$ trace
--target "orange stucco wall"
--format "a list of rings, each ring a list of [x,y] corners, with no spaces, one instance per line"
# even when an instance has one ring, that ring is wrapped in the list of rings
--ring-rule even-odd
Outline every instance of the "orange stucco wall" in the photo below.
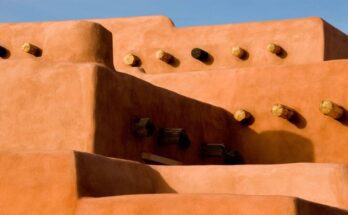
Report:
[[[345,72],[346,60],[323,62],[324,59],[345,58],[345,52],[342,48],[332,49],[342,43],[344,48],[346,36],[318,18],[232,25],[185,28],[175,28],[169,19],[164,17],[141,17],[139,18],[97,20],[100,24],[84,21],[14,24],[1,24],[0,28],[8,33],[0,36],[1,45],[9,50],[10,55],[1,61],[0,67],[2,71],[0,108],[4,113],[0,122],[1,138],[0,144],[5,149],[73,149],[98,153],[109,156],[140,160],[141,151],[151,152],[190,164],[216,162],[202,160],[200,152],[203,143],[222,143],[240,152],[245,163],[329,162],[348,162],[345,144],[346,122],[340,123],[322,115],[317,109],[321,99],[329,99],[346,107],[344,90],[346,83]],[[192,143],[188,149],[182,150],[176,146],[158,147],[156,143],[156,134],[150,138],[136,139],[132,133],[132,120],[136,117],[151,117],[158,128],[177,127],[186,129]],[[244,42],[251,41],[250,58],[245,62],[249,68],[233,69],[233,56],[227,52],[229,44],[237,40],[236,31],[249,36],[241,36]],[[182,47],[175,47],[178,54],[172,53],[176,57],[184,62],[176,68],[165,68],[165,63],[149,56],[153,50],[175,44],[166,35],[175,39]],[[195,38],[196,44],[207,44],[217,50],[211,53],[216,60],[210,65],[203,64],[190,57],[180,57],[180,53],[188,53],[194,45],[189,38]],[[295,109],[300,117],[295,124],[269,114],[273,103],[282,103]],[[124,53],[137,49],[144,51],[143,65],[139,68],[126,67],[121,60]],[[283,59],[275,56],[265,50],[266,39],[277,37],[289,55]],[[254,124],[249,127],[240,126],[232,117],[232,113],[239,108],[247,109],[255,118]],[[31,42],[43,50],[42,57],[35,57],[23,52],[20,47],[23,42]],[[148,72],[148,67],[155,73],[162,72],[162,74],[146,74],[139,72],[142,68]],[[116,69],[130,74],[138,78],[114,71],[114,64]],[[151,85],[145,81],[178,93],[174,93]],[[197,38],[193,35],[206,35]]]
[[[85,215],[91,212],[98,215],[124,213],[122,214],[178,214],[185,213],[189,214],[208,215],[232,214],[243,215],[253,214],[264,215],[276,214],[293,215],[298,214],[309,215],[314,214],[318,215],[333,214],[345,214],[345,211],[316,204],[291,197],[267,196],[226,195],[202,194],[177,194],[173,195],[165,194],[159,195],[142,195],[115,197],[86,199],[80,200],[76,215]]]
[[[129,72],[133,70],[128,66],[123,64],[123,57],[130,52],[140,57],[142,62],[141,67],[146,73],[181,72],[201,70],[207,70],[274,65],[304,64],[320,62],[324,60],[343,59],[348,58],[347,43],[347,36],[323,20],[317,17],[287,20],[211,26],[204,26],[177,28],[168,17],[154,16],[151,17],[117,18],[111,19],[101,19],[86,21],[46,22],[30,23],[20,23],[0,24],[0,29],[5,33],[0,36],[0,45],[11,51],[11,59],[24,59],[30,57],[20,50],[20,46],[25,42],[30,41],[45,50],[42,57],[47,61],[58,61],[67,60],[77,62],[94,61],[105,64],[111,67],[114,63],[116,69],[123,72]],[[213,61],[208,65],[193,59],[190,55],[191,48],[200,47],[212,55]],[[159,48],[170,53],[178,60],[174,65],[169,65],[155,58],[155,53]],[[279,58],[267,52],[266,47],[268,43],[276,43],[283,47],[286,52],[286,58]],[[233,46],[240,46],[250,54],[247,60],[241,60],[236,58],[230,53]]]
[[[183,211],[191,212],[198,210],[198,214],[228,214],[232,211],[237,214],[348,214],[341,209],[347,209],[348,205],[347,192],[347,166],[334,164],[292,164],[251,166],[247,165],[239,166],[187,166],[183,167],[149,166],[136,162],[110,158],[86,153],[67,151],[47,151],[5,152],[1,151],[0,156],[0,206],[3,214],[145,214],[176,214]]]
[[[173,193],[200,194],[209,193],[220,194],[265,195],[295,196],[307,200],[336,207],[344,208],[348,209],[348,170],[346,165],[338,164],[308,164],[304,163],[290,164],[266,165],[246,165],[220,166],[216,165],[200,166],[160,166],[154,165],[150,166],[133,162],[116,159],[108,159],[101,156],[86,154],[88,153],[76,153],[77,169],[77,173],[79,180],[79,190],[81,196],[92,197],[103,197],[119,195],[163,193]],[[110,169],[118,170],[120,171],[110,171]]]
[[[114,64],[117,70],[124,72],[131,72],[130,67],[123,64],[123,57],[130,52],[138,56],[142,61],[141,67],[149,74],[183,72],[201,70],[210,70],[261,66],[301,64],[314,63],[329,59],[339,59],[348,57],[348,37],[318,17],[278,21],[209,26],[203,26],[179,28],[175,27],[167,17],[141,17],[139,18],[93,20],[103,25],[113,34]],[[208,65],[193,59],[190,55],[191,49],[197,47],[202,48],[212,55],[213,61]],[[155,53],[159,48],[173,55],[178,61],[173,65],[169,65],[155,58]],[[277,57],[267,52],[266,47],[268,43],[276,43],[283,47],[287,54],[286,58]],[[247,60],[241,60],[230,54],[233,46],[239,46],[247,50],[249,56]]]
[[[79,63],[92,62],[104,64],[112,68],[113,65],[112,58],[113,54],[110,46],[112,43],[112,34],[102,26],[96,23],[84,21],[67,21],[65,22],[29,23],[16,23],[0,24],[0,30],[5,33],[0,35],[0,45],[8,50],[9,54],[5,59],[1,59],[2,62],[16,60],[29,60],[32,62],[38,62],[42,64],[53,64],[61,62]],[[37,46],[42,49],[42,57],[35,57],[22,51],[21,47],[25,42],[29,42]]]
[[[232,113],[240,108],[248,110],[256,119],[250,127],[240,127],[233,137],[233,143],[244,155],[247,162],[254,163],[273,163],[299,161],[314,162],[339,162],[344,163],[348,161],[346,144],[347,134],[347,117],[340,122],[325,116],[319,111],[320,100],[329,99],[348,109],[346,90],[344,89],[348,86],[346,69],[348,65],[348,61],[341,60],[312,64],[275,67],[264,67],[244,69],[235,69],[216,71],[203,71],[178,74],[144,75],[139,77],[161,87],[169,89],[186,96],[221,107]],[[296,110],[299,115],[298,119],[292,123],[281,118],[275,117],[271,114],[271,106],[277,103],[284,104]]]
[[[323,99],[330,99],[345,107],[346,100],[344,89],[346,85],[345,73],[340,72],[346,67],[345,61],[341,61],[303,66],[275,67],[272,71],[264,69],[234,70],[211,73],[207,72],[187,73],[180,75],[166,75],[146,76],[145,80],[212,105],[202,103],[153,86],[127,75],[117,74],[101,67],[85,64],[77,66],[68,64],[54,70],[50,67],[43,66],[30,62],[19,64],[15,61],[9,61],[0,65],[3,66],[2,93],[3,98],[0,103],[3,113],[0,125],[2,130],[0,143],[4,149],[74,149],[100,153],[105,155],[139,160],[141,151],[157,153],[188,163],[200,163],[200,145],[206,143],[224,143],[241,152],[246,163],[326,162],[347,162],[346,139],[346,125],[323,115],[318,110],[319,102]],[[131,127],[132,119],[137,116],[151,117],[158,127],[182,127],[186,129],[192,141],[191,147],[186,150],[180,150],[176,146],[156,147],[156,137],[138,139],[133,136]],[[294,123],[272,116],[270,109],[274,103],[283,103],[295,109],[302,117],[300,121]],[[249,127],[244,127],[237,124],[230,114],[239,108],[245,108],[255,116],[255,122]],[[328,88],[327,83],[337,83]],[[190,83],[185,86],[176,83]],[[313,82],[307,83],[307,78]],[[191,86],[197,86],[194,91]],[[223,107],[225,111],[215,106]],[[268,74],[259,76],[254,74]]]
[[[69,215],[74,213],[78,196],[76,181],[76,173],[74,156],[72,152],[36,152],[23,151],[11,152],[2,150],[0,153],[0,209],[1,214],[15,215],[20,214],[64,214]]]
[[[215,214],[347,214],[348,204],[347,165],[348,161],[347,138],[348,113],[339,121],[323,115],[319,110],[319,102],[325,98],[333,101],[344,108],[348,108],[346,95],[348,59],[348,40],[346,35],[319,18],[309,18],[280,21],[226,25],[178,28],[166,17],[156,16],[79,21],[0,24],[0,45],[9,52],[0,59],[0,214]],[[225,144],[229,149],[238,151],[244,164],[274,164],[268,165],[203,166],[159,166],[140,164],[142,152],[152,153],[188,164],[223,164],[223,158],[203,158],[202,145],[210,143]],[[158,145],[160,128],[184,128],[190,140],[190,146],[184,150],[176,144]],[[141,117],[151,118],[157,129],[152,136],[139,138],[134,135],[134,119]],[[271,115],[271,106],[277,102],[296,110],[296,119],[290,121]],[[241,108],[250,112],[255,120],[248,126],[242,125],[233,118],[233,112]],[[210,52],[211,61],[205,64],[192,58],[189,51],[196,46]],[[169,65],[155,58],[155,53],[159,48],[175,56],[175,65]],[[128,52],[140,57],[141,65],[133,68],[124,64],[123,58]],[[43,50],[39,57],[24,52],[20,48],[27,41]],[[286,53],[282,58],[268,52],[265,47],[271,42],[278,43]],[[240,46],[248,51],[248,59],[237,60],[231,53],[232,46]],[[133,160],[129,161],[107,157],[114,157]]]
[[[336,162],[345,163],[348,159],[345,144],[347,129],[345,120],[341,123],[323,115],[318,109],[319,103],[322,99],[330,99],[344,106],[346,99],[344,88],[347,84],[345,74],[341,72],[346,66],[346,61],[341,61],[299,66],[275,67],[270,70],[263,68],[257,68],[240,71],[236,70],[216,72],[212,74],[208,72],[184,73],[180,75],[167,75],[143,76],[145,80],[177,92],[181,95],[162,89],[125,74],[113,72],[105,68],[87,64],[74,65],[66,64],[55,69],[35,63],[27,62],[8,61],[1,64],[4,78],[1,85],[3,98],[0,103],[3,113],[0,125],[2,130],[0,143],[3,149],[72,149],[93,152],[109,156],[140,160],[141,152],[146,151],[176,159],[188,164],[204,163],[200,155],[201,145],[207,143],[224,143],[242,154],[245,163],[327,162]],[[149,138],[135,138],[132,132],[132,118],[137,117],[151,117],[158,128],[165,127],[180,127],[185,128],[191,140],[191,146],[185,151],[174,145],[159,148],[156,144],[156,134]],[[273,103],[283,103],[293,108],[302,116],[296,124],[271,115],[270,110]],[[245,108],[253,114],[255,121],[250,127],[240,126],[231,115],[237,108]],[[327,83],[337,83],[333,86],[327,87]],[[313,80],[307,84],[307,79]],[[196,98],[199,102],[188,97]]]
[[[199,163],[201,142],[228,142],[231,138],[230,127],[233,122],[231,116],[223,109],[188,98],[157,87],[126,74],[118,73],[96,64],[61,64],[57,67],[28,61],[17,61],[11,60],[0,65],[3,72],[0,95],[4,96],[0,103],[2,114],[0,123],[1,135],[0,146],[4,150],[35,149],[39,150],[70,149],[97,153],[109,156],[139,160],[142,152],[158,153],[175,159],[179,159],[186,163]],[[192,142],[191,147],[186,150],[179,149],[177,145],[158,147],[156,143],[157,133],[153,136],[148,138],[137,138],[133,135],[132,124],[135,117],[151,117],[155,123],[157,128],[170,127],[181,127],[186,129]]]

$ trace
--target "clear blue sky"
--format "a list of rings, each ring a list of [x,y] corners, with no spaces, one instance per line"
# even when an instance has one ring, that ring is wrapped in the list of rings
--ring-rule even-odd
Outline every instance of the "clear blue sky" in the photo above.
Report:
[[[348,0],[0,0],[0,22],[19,22],[78,19],[91,18],[102,18],[153,15],[164,15],[168,16],[175,22],[176,26],[183,26],[217,24],[234,23],[268,20],[284,19],[313,16],[319,16],[348,34]]]

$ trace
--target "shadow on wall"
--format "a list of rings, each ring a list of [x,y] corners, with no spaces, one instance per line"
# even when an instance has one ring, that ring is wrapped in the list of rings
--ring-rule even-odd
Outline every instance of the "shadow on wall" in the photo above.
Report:
[[[239,151],[245,163],[265,164],[270,163],[314,162],[313,145],[309,139],[287,131],[270,131],[258,133],[248,127],[242,126],[234,120],[233,115],[221,108],[204,103],[155,86],[127,74],[115,72],[102,67],[98,67],[97,75],[95,120],[96,124],[94,142],[94,152],[107,156],[141,161],[141,152],[148,152],[180,161],[186,164],[199,164],[204,163],[201,154],[201,145],[209,143],[223,143],[228,147]],[[186,150],[175,145],[157,146],[156,141],[159,132],[155,132],[154,136],[145,138],[138,138],[133,135],[132,124],[134,117],[150,117],[158,128],[184,128],[190,138],[191,144]],[[298,127],[305,127],[305,118],[301,119]],[[216,164],[221,164],[221,162],[212,162]]]
[[[289,119],[289,122],[296,126],[297,128],[302,129],[306,127],[307,123],[306,119],[298,112],[296,111],[294,111],[294,115]]]
[[[336,121],[338,122],[345,126],[348,126],[348,111],[345,107],[341,107],[344,109],[344,113],[342,118]]]
[[[288,131],[278,130],[266,131],[258,133],[253,130],[252,129],[237,125],[233,125],[234,133],[235,147],[242,155],[246,164],[268,164],[283,163],[306,162],[314,162],[314,148],[311,140],[300,135]]]
[[[109,158],[97,155],[80,152],[75,152],[75,157],[77,180],[77,185],[79,197],[100,197],[121,195],[140,194],[152,194],[157,192],[158,185],[169,193],[175,193],[177,192],[168,185],[157,171],[146,165],[135,162]]]
[[[324,22],[324,39],[325,37],[324,46],[324,52],[325,54],[324,59],[325,61],[329,60],[346,59],[348,58],[348,37],[347,35],[325,21]]]
[[[182,161],[186,164],[196,164],[200,163],[200,154],[201,144],[207,142],[222,142],[230,145],[233,143],[228,125],[231,119],[226,111],[220,108],[185,97],[165,89],[154,86],[144,81],[129,75],[117,72],[100,67],[97,72],[95,119],[96,124],[94,142],[94,153],[101,154],[106,156],[137,160],[141,160],[141,152],[148,152],[174,159]],[[183,149],[175,145],[158,146],[156,143],[160,128],[183,128],[189,136],[191,144],[187,149]],[[153,136],[145,138],[138,138],[133,135],[132,127],[132,123],[136,117],[148,117],[152,119],[158,129]]]
[[[305,200],[301,200],[303,199],[296,198],[295,202],[296,214],[308,214],[325,215],[330,214],[343,215],[347,215],[348,213],[348,211],[341,209],[333,207],[330,207],[330,206],[312,202]]]

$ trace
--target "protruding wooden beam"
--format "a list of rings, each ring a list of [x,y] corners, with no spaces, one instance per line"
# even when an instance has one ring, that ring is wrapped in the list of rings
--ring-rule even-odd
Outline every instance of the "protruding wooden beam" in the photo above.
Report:
[[[203,157],[207,158],[212,157],[218,157],[222,158],[224,163],[227,164],[238,164],[242,163],[242,158],[238,151],[230,150],[227,149],[224,143],[215,143],[213,144],[206,144],[202,145],[202,153]]]
[[[233,47],[231,51],[234,56],[240,59],[243,59],[245,57],[246,53],[247,52],[243,49],[239,47]]]
[[[235,112],[234,113],[234,119],[239,122],[244,122],[250,119],[251,118],[251,114],[245,110],[241,109],[240,109]]]
[[[123,59],[123,60],[126,65],[133,66],[137,66],[139,64],[140,60],[138,57],[131,53],[130,53],[126,55],[125,55]]]
[[[209,56],[208,52],[207,52],[202,49],[198,48],[195,48],[191,50],[191,56],[196,59],[203,62],[207,62],[209,58]]]
[[[273,115],[279,117],[289,120],[294,114],[294,110],[293,110],[290,108],[284,105],[280,104],[276,104],[272,106],[272,110],[271,110]]]
[[[27,53],[30,54],[31,54],[37,57],[41,55],[42,50],[38,47],[30,43],[27,42],[22,45],[22,50]]]
[[[173,58],[174,57],[170,54],[162,50],[158,50],[156,53],[156,58],[166,63],[170,64],[172,62]]]
[[[223,157],[225,153],[226,149],[225,145],[221,143],[217,143],[213,144],[206,144],[202,145],[202,153],[203,157]]]
[[[283,49],[282,47],[278,45],[273,43],[269,43],[267,46],[267,50],[272,53],[276,55],[281,55],[283,53]]]
[[[345,110],[340,106],[329,100],[322,100],[320,104],[320,111],[325,115],[335,119],[339,119],[343,117]]]
[[[143,160],[147,160],[153,162],[166,165],[182,165],[182,162],[168,158],[161,156],[150,153],[143,152],[141,155],[141,157]]]
[[[163,128],[159,130],[158,139],[158,144],[163,146],[165,145],[174,144],[178,145],[181,149],[185,149],[189,147],[191,143],[191,142],[185,130],[181,128]]]
[[[243,162],[243,160],[241,155],[238,151],[234,150],[230,150],[232,151],[226,151],[224,161],[225,164],[235,165],[244,163]]]
[[[139,118],[134,121],[134,132],[135,136],[140,137],[147,137],[152,136],[156,129],[155,125],[152,120],[151,118]]]

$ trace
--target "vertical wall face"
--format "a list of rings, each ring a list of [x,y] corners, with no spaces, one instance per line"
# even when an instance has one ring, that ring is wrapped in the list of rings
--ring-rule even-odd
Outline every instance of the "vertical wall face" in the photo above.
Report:
[[[102,64],[113,69],[112,56],[112,34],[99,24],[83,21],[69,21],[67,22],[30,23],[22,24],[0,24],[0,30],[5,33],[0,35],[0,45],[6,49],[8,53],[6,57],[0,59],[1,76],[0,83],[0,93],[1,97],[0,106],[1,113],[0,118],[0,143],[1,149],[72,149],[91,152],[94,138],[94,126],[93,122],[95,79],[95,64]],[[41,54],[36,56],[23,51],[22,45],[27,42],[34,45],[41,50]]]
[[[289,20],[227,25],[178,28],[174,27],[166,17],[143,17],[139,18],[95,20],[93,21],[99,22],[114,34],[114,64],[119,71],[126,72],[132,72],[131,68],[123,63],[123,58],[129,53],[133,53],[141,59],[140,67],[144,69],[146,73],[154,74],[161,73],[184,72],[200,70],[209,70],[276,65],[306,64],[311,63],[320,62],[326,59],[331,59],[346,58],[347,54],[337,49],[337,44],[345,44],[347,40],[344,34],[335,29],[327,29],[324,21],[319,18],[309,18]],[[199,47],[211,54],[209,62],[203,63],[191,57],[191,49]],[[175,58],[174,62],[171,66],[160,60],[156,59],[155,52],[160,49],[172,54]],[[276,56],[267,51],[267,45],[271,43],[279,44],[285,51],[281,57]],[[232,48],[238,46],[247,51],[247,56],[242,60],[232,55]],[[336,43],[327,43],[328,40],[336,41]],[[338,36],[342,38],[337,40]]]
[[[0,45],[8,50],[9,55],[0,61],[19,60],[29,60],[44,63],[57,63],[61,62],[78,63],[95,62],[103,64],[113,68],[112,56],[113,56],[111,47],[112,45],[112,34],[99,24],[85,21],[69,21],[65,22],[60,22],[7,24],[0,24],[0,30],[5,33],[0,35]],[[39,47],[42,51],[40,57],[35,57],[23,51],[21,46],[27,42]]]
[[[80,197],[100,197],[124,195],[147,194],[151,194],[155,193],[155,187],[154,178],[160,178],[159,174],[150,167],[136,162],[118,159],[113,159],[106,157],[87,153],[75,152],[76,165],[77,185],[78,192]]]
[[[72,152],[58,153],[53,152],[47,153],[28,152],[14,153],[2,152],[0,155],[0,206],[2,214],[36,214],[69,215],[74,214],[75,206],[77,198],[76,175],[75,171],[74,156]]]
[[[112,70],[112,49],[111,34],[98,24],[86,22],[70,22],[54,23],[16,24],[5,24],[0,26],[7,34],[0,37],[1,45],[7,49],[11,55],[1,60],[0,68],[2,72],[1,84],[0,119],[1,140],[0,145],[2,150],[35,149],[47,150],[58,149],[70,149],[100,153],[105,155],[140,160],[141,152],[156,153],[189,163],[199,163],[201,144],[208,142],[223,142],[230,145],[230,132],[231,116],[222,109],[193,100],[154,86],[136,78]],[[183,150],[174,144],[158,148],[157,141],[158,133],[149,138],[136,138],[133,133],[133,120],[137,117],[151,117],[158,128],[185,128],[191,142],[190,148]],[[21,48],[23,42],[30,42],[42,50],[42,55],[36,56],[23,52]]]
[[[47,150],[58,149],[71,149],[92,152],[109,156],[139,160],[142,152],[158,153],[165,156],[180,160],[187,164],[200,163],[200,152],[202,143],[218,143],[222,142],[231,145],[231,128],[234,122],[231,115],[222,109],[184,97],[164,89],[159,88],[129,75],[121,73],[116,73],[112,70],[91,64],[62,64],[58,66],[48,66],[30,62],[9,61],[0,65],[3,69],[0,94],[2,98],[0,105],[2,113],[0,123],[1,137],[0,146],[2,150],[35,149]],[[169,144],[160,147],[157,143],[160,128],[183,128],[187,133],[191,143],[190,148],[182,149],[176,144]],[[133,126],[134,119],[140,117],[151,117],[157,129],[152,137],[139,138],[134,135]]]
[[[164,194],[147,196],[149,195],[126,196],[109,198],[93,199],[85,199],[80,202],[77,212],[78,215],[85,215],[92,211],[95,215],[112,214],[114,210],[124,214],[136,215],[140,213],[146,215],[151,215],[180,214],[184,213],[191,214],[210,215],[233,214],[244,215],[248,214],[269,215],[283,214],[284,215],[293,215],[297,214],[294,198],[288,197],[277,197],[234,195],[226,195],[222,194],[218,195],[207,194],[195,195],[189,194],[177,195]],[[308,215],[310,212],[321,215],[325,213],[315,213],[320,210],[313,210],[309,205]],[[330,212],[330,209],[324,212]]]
[[[233,139],[235,145],[244,157],[247,163],[276,163],[299,162],[341,162],[346,163],[348,159],[347,146],[347,117],[339,121],[324,115],[320,112],[319,107],[321,101],[327,99],[331,100],[347,109],[347,97],[345,89],[348,84],[346,70],[348,66],[346,61],[332,61],[329,62],[307,65],[242,69],[219,71],[212,72],[206,71],[176,75],[169,74],[157,75],[148,75],[142,76],[146,80],[156,85],[175,91],[180,94],[221,107],[232,113],[239,109],[244,109],[248,111],[254,116],[255,120],[252,126],[236,128]],[[283,104],[297,111],[297,116],[293,122],[272,115],[271,110],[273,104]]]
[[[188,98],[158,87],[152,85],[129,75],[121,73],[115,73],[111,70],[99,67],[97,74],[95,118],[95,129],[94,152],[107,156],[138,160],[141,160],[141,152],[147,152],[157,154],[181,161],[185,164],[197,164],[202,162],[201,153],[202,144],[209,143],[224,143],[230,147],[234,142],[231,136],[234,132],[233,127],[236,125],[231,114],[220,108]],[[186,132],[190,140],[190,147],[183,149],[177,144],[168,143],[162,145],[158,143],[161,128],[183,128]],[[156,126],[156,130],[152,136],[148,137],[138,137],[133,133],[134,123],[134,119],[144,117],[150,117]]]
[[[166,183],[157,183],[157,192],[162,193],[172,192],[173,189],[178,193],[223,193],[266,196],[267,195],[295,196],[310,201],[335,207],[348,209],[348,192],[347,188],[348,170],[345,165],[333,164],[319,164],[297,163],[295,164],[261,165],[214,166],[151,166],[154,170],[158,171],[162,178]]]
[[[95,85],[94,72],[94,66],[87,64],[71,64],[57,65],[46,63],[26,61],[13,61],[1,62],[0,66],[1,74],[0,84],[1,88],[0,93],[1,98],[0,103],[0,108],[1,112],[0,119],[0,147],[2,150],[19,149],[73,149],[85,151],[91,149],[93,139],[94,83]]]
[[[345,116],[339,121],[323,115],[319,110],[321,100],[328,99],[347,109],[347,96],[345,90],[348,85],[348,61],[322,62],[328,60],[347,58],[347,36],[317,18],[257,23],[203,27],[175,28],[167,17],[98,20],[102,25],[89,22],[58,22],[26,24],[0,24],[0,53],[6,50],[8,54],[0,59],[0,214],[99,214],[111,213],[130,214],[136,212],[143,214],[191,213],[296,214],[346,214],[341,210],[332,207],[348,208],[347,166],[335,164],[312,164],[213,166],[178,166],[174,167],[150,166],[131,161],[108,158],[104,156],[141,160],[144,152],[180,164],[262,163],[329,162],[347,163],[348,113],[337,107]],[[293,110],[295,118],[288,120],[271,115],[271,109],[273,104],[283,104]],[[203,146],[207,144],[224,145],[227,149],[216,158],[204,157]],[[246,109],[253,117],[249,125],[238,123],[231,114],[238,109]],[[151,134],[143,136],[136,132],[138,119],[151,119]],[[191,48],[200,47],[208,52],[208,62],[202,63],[191,57]],[[170,65],[155,58],[155,53],[159,48],[173,55],[175,64]],[[122,63],[124,54],[134,53],[141,61],[136,69]],[[242,61],[233,56],[230,49],[239,45],[248,53]],[[270,42],[280,45],[284,51],[278,56],[267,51],[266,47]],[[175,135],[168,138],[164,133],[168,131],[185,131],[185,146]],[[28,49],[26,54],[21,47],[24,42],[29,42]],[[104,155],[100,156],[71,150],[84,151]],[[38,54],[30,49],[35,47],[41,50]],[[273,49],[281,49],[274,44]],[[115,68],[125,73],[115,72]]]
[[[1,60],[0,69],[2,70],[0,107],[2,112],[0,123],[1,137],[0,145],[5,149],[29,148],[56,149],[74,149],[139,160],[141,152],[151,152],[182,161],[188,164],[201,163],[200,151],[203,143],[222,143],[241,152],[247,163],[277,163],[307,161],[324,162],[344,162],[348,160],[345,148],[345,126],[320,115],[317,107],[322,99],[330,99],[344,106],[345,96],[342,90],[347,83],[339,71],[345,69],[345,63],[322,64],[323,60],[345,57],[345,51],[336,51],[331,47],[344,42],[346,37],[336,30],[328,27],[321,19],[315,18],[281,21],[205,27],[175,28],[168,18],[162,17],[98,20],[103,25],[87,22],[76,22],[21,24],[1,24],[0,29],[7,33],[0,36],[0,45],[8,49],[11,55]],[[151,117],[158,128],[184,128],[193,144],[183,151],[176,146],[158,147],[157,143],[159,132],[150,138],[137,139],[132,132],[133,120],[138,117]],[[112,60],[119,69],[136,75],[134,68],[123,65],[123,56],[130,51],[142,59],[141,67],[148,73],[183,72],[166,74],[144,74],[139,77],[160,86],[177,92],[181,95],[167,91],[125,74],[115,73]],[[300,122],[293,123],[271,116],[270,109],[274,103],[282,103],[296,109],[300,115]],[[253,114],[256,121],[251,127],[240,126],[232,118],[232,113],[238,108],[245,108]],[[154,52],[161,47],[180,61],[176,66],[170,66],[154,57]],[[214,60],[205,64],[191,57],[190,52],[193,47],[203,48],[211,54]],[[42,49],[42,56],[36,57],[22,51],[21,44],[28,41]],[[266,47],[269,42],[279,43],[287,53],[283,59],[267,51]],[[230,52],[234,44],[245,48],[250,54],[246,60],[237,60]],[[253,67],[248,69],[217,71],[230,67]],[[205,72],[184,73],[201,69]],[[317,66],[304,65],[316,61]],[[274,67],[259,67],[266,65],[279,65]],[[333,87],[327,87],[328,83],[335,83]],[[285,67],[295,63],[299,66]]]

